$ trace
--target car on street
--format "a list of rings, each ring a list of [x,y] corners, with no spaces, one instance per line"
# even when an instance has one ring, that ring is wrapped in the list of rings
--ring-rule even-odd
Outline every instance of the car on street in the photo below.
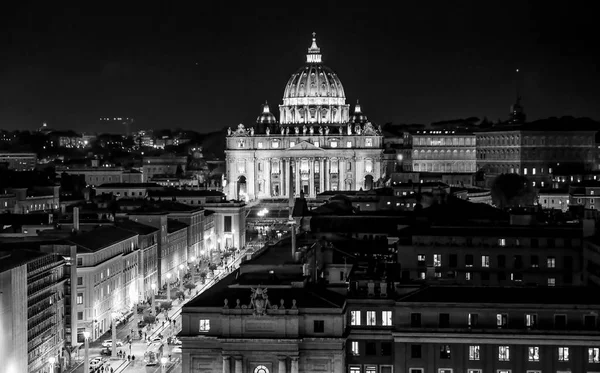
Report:
[[[110,348],[104,348],[100,351],[100,355],[106,356],[110,356],[112,351],[111,350]]]
[[[174,337],[170,337],[167,339],[167,343],[171,345],[180,345],[183,343],[180,340],[173,336]]]
[[[103,344],[102,342],[102,347],[109,348],[113,347],[112,346],[112,340],[104,340]],[[119,340],[116,341],[116,345],[117,347],[121,347],[123,346],[123,342]]]
[[[153,343],[158,343],[162,342],[162,338],[158,336],[156,336],[148,340],[147,344],[150,345]]]
[[[142,328],[146,326],[148,324],[143,320],[139,320],[137,324],[138,328]]]
[[[89,365],[90,369],[91,372],[95,372],[99,370],[103,366],[104,362],[101,358],[98,357],[90,359]]]

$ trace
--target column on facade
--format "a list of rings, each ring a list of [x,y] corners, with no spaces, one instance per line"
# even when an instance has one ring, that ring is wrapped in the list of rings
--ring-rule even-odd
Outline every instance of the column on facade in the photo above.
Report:
[[[282,159],[281,162],[281,169],[280,169],[282,177],[282,191],[281,195],[285,197],[287,197],[289,192],[289,160],[287,159]]]
[[[264,166],[265,182],[264,186],[265,188],[265,194],[268,198],[272,196],[271,183],[271,162],[272,162],[271,158],[267,158],[266,157]]]
[[[291,372],[289,373],[297,373],[299,372],[298,367],[298,357],[292,357],[291,360]]]
[[[286,373],[286,358],[284,357],[279,357],[278,366],[278,372],[276,373]]]
[[[319,159],[320,164],[319,171],[319,176],[320,178],[319,183],[320,189],[320,193],[324,192],[324,159],[322,158]]]
[[[235,373],[241,373],[243,372],[242,367],[242,357],[240,356],[236,356],[235,359]]]
[[[309,196],[316,196],[314,188],[314,179],[315,175],[314,168],[314,158],[309,159]]]
[[[343,191],[345,190],[345,178],[346,164],[345,158],[339,158],[338,163],[338,175],[339,183],[338,190]]]
[[[231,373],[230,360],[230,356],[223,355],[222,357],[223,359],[223,366],[222,373]]]
[[[328,191],[330,190],[329,181],[330,177],[329,172],[329,162],[330,162],[329,158],[325,158],[324,163],[324,177],[325,183],[324,190]]]
[[[258,170],[258,165],[259,159],[255,157],[252,157],[252,161],[253,183],[252,182],[253,188],[252,195],[251,199],[256,199],[258,196],[259,190],[258,185],[260,182],[259,178],[260,178]]]
[[[300,169],[301,159],[296,157],[295,162],[295,191],[296,196],[300,197],[301,185],[301,176]]]

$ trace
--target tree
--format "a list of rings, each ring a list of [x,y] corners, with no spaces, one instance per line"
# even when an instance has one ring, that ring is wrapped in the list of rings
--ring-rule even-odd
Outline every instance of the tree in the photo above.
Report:
[[[531,182],[525,177],[521,175],[510,173],[512,174],[502,174],[496,177],[493,182],[491,191],[493,203],[500,209],[523,206],[532,206],[537,199],[537,193]]]

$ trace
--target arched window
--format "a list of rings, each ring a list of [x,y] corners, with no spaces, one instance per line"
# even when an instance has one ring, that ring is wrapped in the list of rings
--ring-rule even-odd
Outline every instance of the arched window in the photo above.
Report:
[[[370,173],[374,172],[373,171],[373,160],[368,158],[365,161],[365,172]]]

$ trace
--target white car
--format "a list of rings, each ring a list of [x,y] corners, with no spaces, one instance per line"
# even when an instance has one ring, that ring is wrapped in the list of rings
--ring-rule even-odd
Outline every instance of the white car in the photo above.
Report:
[[[90,359],[89,366],[91,372],[94,372],[99,369],[103,366],[104,362],[101,358],[97,357],[95,358]]]
[[[102,344],[102,347],[109,348],[113,347],[112,346],[112,340],[104,340]],[[123,342],[119,340],[116,341],[116,345],[117,347],[121,347],[123,346]]]
[[[147,344],[149,345],[153,343],[162,342],[162,339],[160,337],[156,336],[156,337],[151,338],[153,339],[148,340]]]

